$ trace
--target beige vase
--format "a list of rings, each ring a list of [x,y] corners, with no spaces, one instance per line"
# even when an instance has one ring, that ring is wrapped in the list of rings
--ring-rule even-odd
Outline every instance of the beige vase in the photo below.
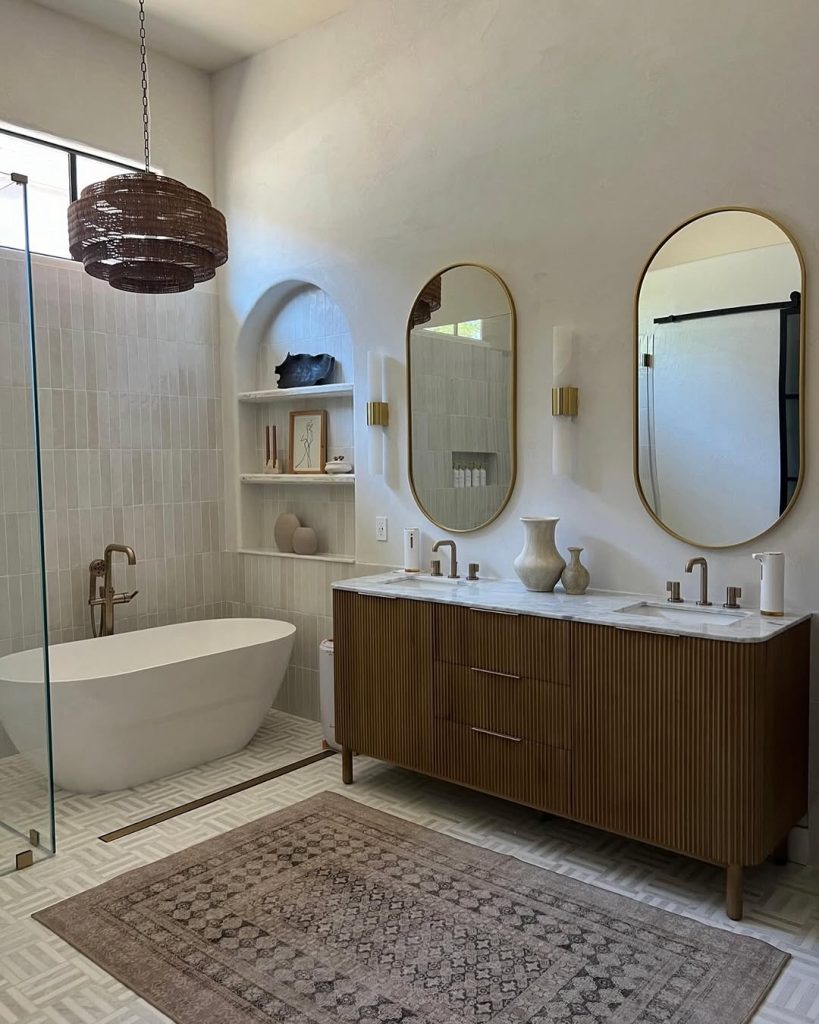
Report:
[[[528,590],[539,592],[552,592],[567,564],[555,546],[555,531],[559,517],[521,517],[525,532],[524,547],[513,563],[515,571],[521,581]]]
[[[570,555],[570,560],[562,574],[562,584],[567,595],[578,596],[585,594],[590,582],[590,575],[588,569],[580,562],[580,554],[584,551],[582,547],[569,546],[568,550]]]

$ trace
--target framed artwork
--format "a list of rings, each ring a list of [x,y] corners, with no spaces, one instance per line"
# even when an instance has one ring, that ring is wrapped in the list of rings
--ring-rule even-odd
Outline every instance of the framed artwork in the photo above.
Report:
[[[327,410],[317,411],[291,411],[289,427],[289,456],[290,472],[294,474],[320,474],[324,472],[326,463],[327,431]]]

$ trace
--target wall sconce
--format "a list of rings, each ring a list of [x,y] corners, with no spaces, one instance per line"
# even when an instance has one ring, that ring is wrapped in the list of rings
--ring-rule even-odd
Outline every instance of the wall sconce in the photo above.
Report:
[[[571,476],[574,468],[575,446],[576,436],[573,421],[578,414],[579,398],[579,389],[570,383],[574,376],[574,338],[572,328],[556,325],[553,329],[553,376],[552,399],[553,431],[552,463],[554,475]]]
[[[367,426],[385,428],[389,423],[389,405],[386,399],[386,360],[382,354],[370,352],[367,358],[367,375],[368,399],[366,408]],[[384,475],[384,447],[385,439],[383,429],[376,434],[369,434],[368,454],[370,474],[374,476]]]

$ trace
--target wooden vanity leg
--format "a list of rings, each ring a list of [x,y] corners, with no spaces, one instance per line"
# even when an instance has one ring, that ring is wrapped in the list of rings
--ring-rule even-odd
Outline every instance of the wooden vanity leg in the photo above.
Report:
[[[742,919],[743,913],[743,866],[738,864],[729,864],[726,870],[726,914],[731,920],[738,921]]]
[[[342,745],[342,779],[343,783],[349,785],[353,783],[353,756],[352,749]]]

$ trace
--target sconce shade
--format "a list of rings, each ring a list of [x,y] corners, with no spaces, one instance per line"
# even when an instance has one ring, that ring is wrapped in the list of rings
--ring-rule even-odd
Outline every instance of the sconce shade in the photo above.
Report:
[[[82,262],[87,273],[108,282],[114,288],[128,292],[162,294],[182,292],[214,277],[216,268],[224,264],[229,256],[225,218],[203,194],[174,179],[143,170],[114,176],[86,187],[68,209],[69,247],[72,257]]]
[[[438,275],[429,281],[419,295],[411,311],[411,327],[419,326],[430,321],[432,317],[432,313],[440,309],[442,302],[442,276]]]

